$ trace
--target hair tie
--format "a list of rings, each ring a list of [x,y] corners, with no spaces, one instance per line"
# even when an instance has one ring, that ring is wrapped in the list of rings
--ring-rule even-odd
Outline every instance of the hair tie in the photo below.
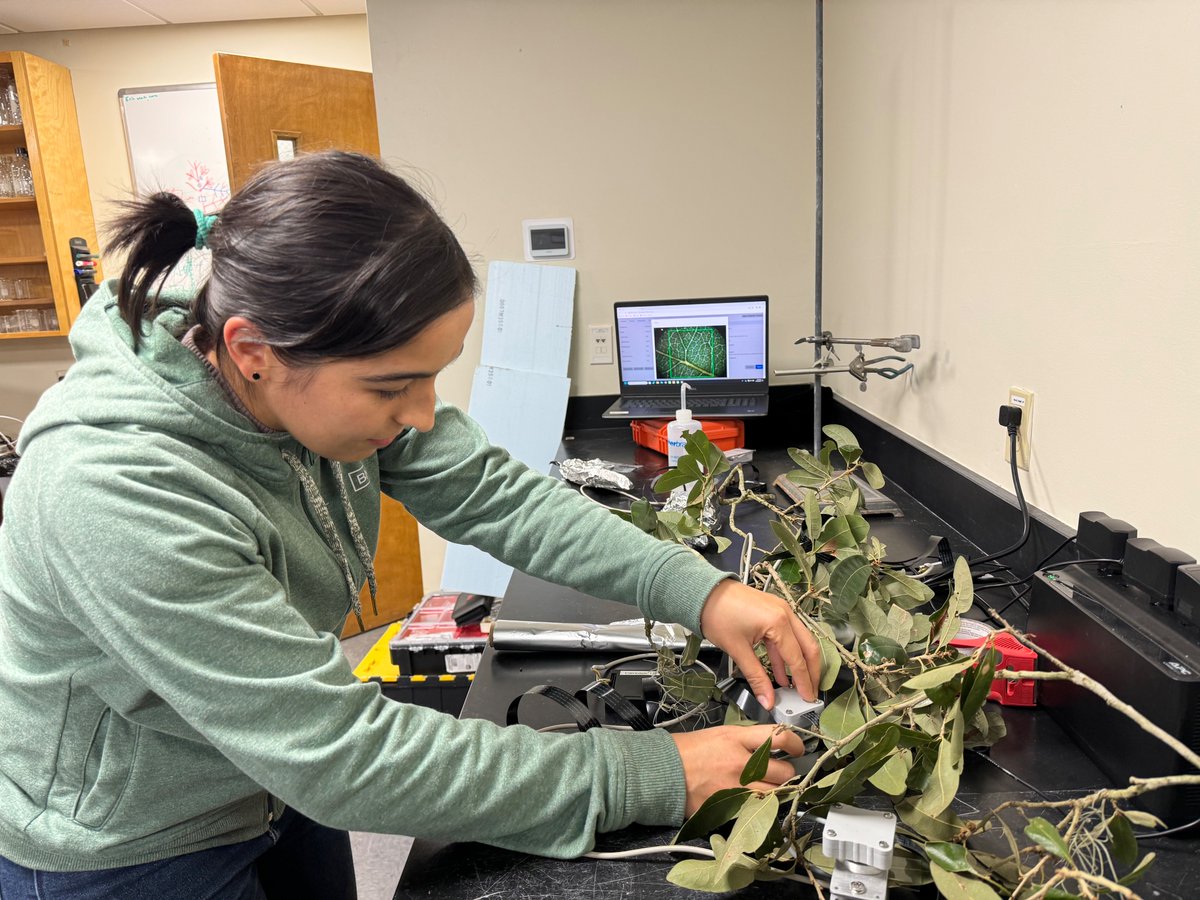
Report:
[[[209,233],[216,222],[218,218],[216,214],[210,215],[206,215],[201,209],[193,209],[192,211],[195,218],[197,231],[194,245],[197,250],[202,249],[206,247]]]

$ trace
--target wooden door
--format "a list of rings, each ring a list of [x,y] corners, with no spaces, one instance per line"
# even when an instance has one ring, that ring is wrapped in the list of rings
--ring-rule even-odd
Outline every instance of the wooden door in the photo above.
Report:
[[[214,66],[231,189],[236,191],[262,163],[280,158],[280,140],[292,151],[300,153],[332,148],[354,150],[376,156],[380,153],[372,73],[283,62],[219,53],[214,55]]]
[[[219,105],[232,191],[239,189],[260,165],[277,159],[280,139],[299,153],[335,148],[353,150],[378,156],[379,147],[372,75],[368,73],[225,54],[213,55]],[[379,613],[372,614],[368,589],[362,591],[363,618],[368,629],[397,620],[407,614],[423,594],[416,520],[397,502],[386,496],[382,498],[380,536],[375,559]],[[351,616],[342,635],[358,633],[357,621]]]

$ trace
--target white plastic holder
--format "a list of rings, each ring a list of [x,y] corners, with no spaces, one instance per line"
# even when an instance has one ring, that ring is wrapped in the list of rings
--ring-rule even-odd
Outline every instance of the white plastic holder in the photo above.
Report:
[[[893,854],[896,825],[894,813],[862,809],[839,803],[833,805],[827,813],[822,842],[822,852],[836,862],[829,885],[832,900],[886,900],[888,887],[887,880]]]

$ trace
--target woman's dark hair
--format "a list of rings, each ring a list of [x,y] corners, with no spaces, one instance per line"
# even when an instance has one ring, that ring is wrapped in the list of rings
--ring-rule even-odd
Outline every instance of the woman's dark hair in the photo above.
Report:
[[[226,203],[204,241],[212,251],[211,274],[192,304],[193,318],[221,351],[223,324],[234,315],[244,316],[258,327],[264,340],[286,364],[307,365],[322,359],[370,356],[403,345],[436,319],[472,298],[478,283],[457,238],[420,193],[368,155],[329,150],[270,165],[259,172]],[[162,193],[124,204],[124,212],[113,224],[109,248],[129,251],[117,294],[120,312],[131,328],[136,349],[142,321],[156,316],[158,291],[168,274],[196,242],[199,227],[194,213],[174,194]]]

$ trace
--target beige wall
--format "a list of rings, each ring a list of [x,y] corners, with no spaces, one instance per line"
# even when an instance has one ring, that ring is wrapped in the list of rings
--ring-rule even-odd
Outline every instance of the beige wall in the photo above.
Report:
[[[773,302],[771,352],[777,362],[801,362],[790,342],[811,327],[813,216],[813,73],[812,6],[792,0],[676,0],[587,2],[583,0],[445,0],[401,3],[368,0],[382,155],[430,184],[439,206],[485,274],[488,260],[522,260],[520,222],[526,218],[573,216],[576,233],[578,282],[571,378],[575,395],[616,393],[616,367],[586,364],[586,325],[611,322],[614,300],[767,293]],[[479,351],[477,328],[462,359],[442,377],[438,390],[448,399],[465,404]],[[427,586],[436,586],[442,559],[442,544],[425,534],[422,549]]]
[[[1023,473],[1030,502],[1073,527],[1080,510],[1101,509],[1134,523],[1142,534],[1200,557],[1200,483],[1191,461],[1200,437],[1200,382],[1189,369],[1200,331],[1200,104],[1193,86],[1200,83],[1200,5],[1191,0],[905,0],[839,0],[826,8],[826,319],[834,331],[921,332],[918,376],[902,384],[873,384],[866,395],[835,381],[839,393],[1003,487],[1010,485],[996,413],[1012,385],[1035,391],[1032,472]]]
[[[1132,521],[1142,533],[1200,556],[1200,480],[1190,472],[1189,448],[1200,442],[1200,385],[1184,368],[1198,336],[1196,301],[1200,256],[1200,112],[1190,86],[1200,82],[1200,5],[1190,0],[838,0],[825,6],[826,174],[825,325],[844,335],[922,333],[916,376],[897,382],[874,381],[865,395],[845,376],[827,379],[838,393],[1008,490],[1010,484],[996,412],[1012,385],[1035,391],[1032,471],[1023,477],[1033,504],[1071,526],[1083,509],[1099,508]],[[576,357],[583,356],[582,326],[610,320],[614,299],[763,291],[773,296],[772,351],[776,366],[805,364],[789,342],[811,330],[813,231],[813,3],[793,0],[612,0],[603,4],[572,0],[451,0],[403,4],[369,0],[383,153],[426,172],[459,235],[480,260],[520,259],[519,221],[527,217],[573,215],[579,240]],[[615,392],[614,368],[582,365],[573,364],[574,394]],[[465,401],[476,348],[446,379],[444,394]],[[426,574],[441,570],[437,546],[428,546]]]
[[[72,73],[85,160],[97,223],[101,227],[112,216],[112,201],[127,198],[131,183],[117,94],[121,88],[213,81],[212,54],[219,51],[276,59],[365,70],[372,68],[365,15],[212,24],[102,29],[22,35],[0,35],[0,50],[24,50],[68,67]],[[65,338],[0,342],[0,413],[24,418],[39,396],[72,361]],[[117,274],[113,266],[105,274]]]

